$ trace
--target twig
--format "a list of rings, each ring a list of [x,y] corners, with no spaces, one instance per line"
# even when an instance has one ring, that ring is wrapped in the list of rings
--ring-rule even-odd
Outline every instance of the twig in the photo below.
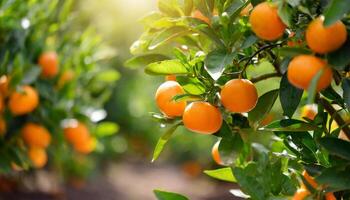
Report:
[[[348,139],[350,139],[350,127],[348,126],[346,126],[346,122],[343,119],[339,114],[328,101],[322,98],[319,98],[318,100],[323,106],[328,113],[332,116],[334,116],[334,119],[340,127],[341,127]]]
[[[260,81],[275,77],[280,77],[281,75],[277,72],[273,72],[275,73],[270,73],[259,76],[251,79],[251,82],[255,83]]]

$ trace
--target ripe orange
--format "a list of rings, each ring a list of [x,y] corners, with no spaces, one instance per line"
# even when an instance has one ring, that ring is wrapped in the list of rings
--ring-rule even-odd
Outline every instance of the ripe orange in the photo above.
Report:
[[[239,113],[248,112],[253,109],[256,105],[258,98],[257,90],[256,89],[253,83],[246,79],[234,79],[229,81],[223,86],[223,87],[220,94],[221,96],[221,101],[225,108],[229,110],[231,112],[237,112]]]
[[[6,132],[7,128],[6,122],[3,117],[0,117],[0,136],[4,136]]]
[[[191,177],[197,177],[202,173],[202,169],[201,164],[196,161],[186,161],[186,162],[182,164],[182,169],[185,174]]]
[[[309,194],[310,196],[310,192],[307,190],[303,188],[301,188],[297,190],[292,199],[293,200],[304,200]]]
[[[87,154],[91,153],[94,149],[94,140],[90,137],[87,138],[82,140],[78,143],[75,143],[73,146],[76,151],[83,154]]]
[[[283,23],[278,15],[278,12],[276,6],[271,4],[272,3],[263,2],[253,8],[252,12],[251,12],[249,20],[253,31],[259,38],[270,41],[274,41],[282,36],[287,26]]]
[[[319,79],[316,90],[320,91],[328,87],[331,83],[333,74],[331,69],[326,62],[321,59],[311,55],[300,55],[293,58],[291,62],[289,63],[287,76],[290,83],[297,87],[302,89],[307,90],[312,80],[316,75],[319,71],[323,69],[323,73]]]
[[[318,186],[317,182],[314,180],[314,178],[309,175],[305,169],[302,173],[302,174],[305,179],[313,188],[317,188]]]
[[[287,44],[289,47],[293,47],[302,45],[302,40],[300,40],[300,39],[296,41],[292,39],[295,37],[295,32],[291,32],[288,37],[289,38],[287,42]]]
[[[223,119],[219,109],[209,103],[205,102],[191,102],[186,108],[183,115],[183,122],[185,127],[190,130],[197,133],[204,134],[212,134],[218,131],[221,127]]]
[[[68,126],[64,128],[64,134],[67,141],[75,146],[79,146],[78,148],[82,146],[85,146],[83,145],[90,137],[90,135],[89,130],[86,125],[80,122],[73,122],[68,125]]]
[[[192,17],[200,20],[206,22],[204,23],[210,24],[210,19],[202,14],[199,10],[195,10],[192,14]]]
[[[159,108],[163,114],[164,113],[166,116],[171,117],[182,116],[183,113],[186,106],[186,102],[184,101],[179,101],[177,102],[172,99],[177,95],[179,95],[184,94],[184,90],[182,88],[177,82],[173,81],[166,81],[158,87],[155,96],[156,103]]]
[[[314,119],[317,114],[317,105],[306,105],[304,106],[303,106],[301,114],[302,119],[303,118],[307,118],[311,120],[315,120]]]
[[[4,111],[5,107],[4,99],[2,95],[0,93],[0,113],[2,113]]]
[[[220,141],[217,141],[212,148],[212,155],[213,159],[218,165],[222,165],[223,164],[220,156],[218,148],[219,148]]]
[[[70,70],[66,70],[68,71],[64,71],[60,77],[57,84],[58,88],[60,88],[64,86],[65,84],[74,78],[74,72]]]
[[[59,70],[58,61],[58,57],[56,53],[54,52],[45,52],[41,54],[39,58],[38,63],[42,70],[42,76],[47,78],[51,78],[55,76],[56,76]]]
[[[326,200],[336,200],[336,198],[332,192],[330,192],[326,194],[325,197]]]
[[[315,52],[323,54],[334,51],[341,47],[345,42],[347,38],[347,31],[345,26],[340,20],[328,27],[323,26],[324,18],[325,17],[319,17],[311,22],[308,26],[307,30],[306,31],[306,41],[311,50]]]
[[[176,81],[176,75],[167,75],[165,78],[166,81]]]
[[[30,86],[23,86],[21,91],[17,91],[12,93],[10,96],[9,101],[9,105],[8,105],[11,112],[15,115],[21,115],[29,113],[33,111],[38,106],[39,102],[39,98],[38,94],[36,90]]]
[[[35,168],[42,168],[47,162],[47,156],[46,152],[44,148],[36,147],[30,147],[28,151],[28,156],[32,163]]]
[[[9,93],[9,81],[10,81],[8,77],[5,75],[4,75],[0,77],[0,95],[1,93],[3,97],[7,97]]]
[[[21,134],[24,141],[28,146],[34,146],[44,148],[48,147],[51,141],[51,136],[48,130],[44,127],[38,124],[32,123],[28,123],[24,125],[24,126],[21,130]]]

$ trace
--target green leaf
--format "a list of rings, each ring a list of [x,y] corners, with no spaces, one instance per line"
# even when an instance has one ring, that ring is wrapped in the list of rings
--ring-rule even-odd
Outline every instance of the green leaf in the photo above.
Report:
[[[200,95],[205,93],[205,88],[201,82],[196,78],[187,77],[183,76],[178,76],[177,79],[177,81],[182,87],[186,92],[187,93],[193,95]]]
[[[112,122],[100,122],[96,127],[95,135],[98,137],[103,137],[110,136],[115,134],[119,131],[119,127],[116,123]]]
[[[176,17],[182,16],[181,15],[178,3],[176,0],[159,0],[158,3],[158,7],[161,12],[169,16]]]
[[[329,151],[330,154],[338,156],[347,160],[350,160],[350,150],[349,152],[350,146],[350,142],[346,141],[341,139],[328,137],[325,137],[320,139],[320,143],[325,149]]]
[[[283,114],[289,117],[291,119],[298,106],[302,96],[303,92],[303,90],[297,88],[290,84],[287,77],[287,74],[284,74],[282,78],[280,84],[280,93],[279,93],[281,105],[284,112]]]
[[[30,68],[23,73],[24,75],[22,76],[24,76],[21,82],[24,84],[30,84],[36,81],[40,75],[41,73],[41,68],[38,66],[31,66]]]
[[[204,173],[213,178],[220,180],[229,182],[233,182],[233,183],[237,182],[234,176],[233,177],[232,169],[229,167],[225,167],[227,168],[223,168],[212,170],[205,170]]]
[[[320,175],[316,177],[316,179],[317,183],[326,185],[331,189],[333,189],[337,191],[342,190],[346,190],[350,189],[350,172],[345,169],[337,168],[333,167],[331,168],[325,169]]]
[[[343,98],[346,104],[348,109],[350,110],[350,80],[348,77],[346,80],[345,78],[342,82],[343,96]]]
[[[151,42],[149,47],[148,48],[149,50],[153,50],[160,46],[165,44],[169,42],[178,37],[188,34],[190,31],[187,27],[183,26],[174,26],[172,27],[171,27],[162,31],[156,35],[155,35],[153,40]]]
[[[120,78],[120,73],[118,71],[111,69],[109,70],[107,70],[99,72],[95,77],[97,80],[103,82],[108,83],[112,83],[116,81]]]
[[[272,108],[278,96],[279,92],[279,90],[277,89],[268,92],[262,95],[258,100],[256,107],[248,113],[248,118],[250,125],[256,129],[259,125],[260,123],[270,111]]]
[[[296,47],[280,47],[282,48],[278,48],[278,50],[277,50],[280,56],[285,57],[294,57],[300,55],[306,54],[310,54],[313,53],[309,50],[304,48]]]
[[[188,198],[180,194],[175,193],[171,192],[163,191],[159,190],[155,190],[153,191],[154,193],[157,198],[157,200],[189,200]]]
[[[346,66],[350,63],[350,38],[347,38],[347,40],[343,46],[335,51],[328,54],[327,55],[327,60],[331,67],[337,70],[344,70]]]
[[[310,84],[308,88],[308,95],[307,104],[313,104],[317,91],[317,87],[319,80],[321,77],[324,71],[322,68],[321,71],[320,69],[312,79]]]
[[[241,47],[243,49],[244,49],[248,48],[254,44],[258,41],[258,39],[255,35],[251,35],[247,37],[246,38]]]
[[[163,60],[165,61],[161,61],[149,64],[145,69],[145,71],[147,74],[154,75],[162,75],[181,74],[187,74],[188,72],[186,68],[180,61],[176,60]]]
[[[224,50],[214,50],[208,54],[205,60],[205,62],[206,68],[208,72],[214,80],[218,80],[221,76],[224,70],[227,66],[231,65],[235,54],[231,53],[228,53]]]
[[[151,63],[153,63],[159,61],[167,60],[170,58],[166,56],[161,54],[145,54],[147,55],[143,55],[135,56],[132,58],[128,60],[123,64],[126,66],[132,68],[144,67]]]
[[[299,132],[310,131],[318,129],[319,128],[314,125],[303,121],[292,119],[284,119],[276,121],[275,121],[270,124],[259,129],[259,130],[268,131],[274,131],[279,132],[277,131],[292,132]]]
[[[219,144],[219,148],[218,148],[221,160],[222,161],[224,165],[229,165],[233,163],[239,156],[239,155],[243,148],[244,144],[242,139],[239,133],[235,132],[236,133],[231,133],[231,135],[230,136],[222,137]],[[228,126],[227,123],[223,123],[223,126]]]
[[[289,27],[291,26],[292,16],[292,8],[290,7],[289,6],[286,2],[282,1],[281,2],[278,7],[278,14],[281,19],[283,23]]]
[[[325,26],[329,26],[336,22],[344,17],[344,15],[350,11],[350,6],[349,1],[345,0],[331,0],[331,1],[324,12],[325,20],[324,19],[324,24]]]
[[[173,98],[173,100],[177,102],[182,101],[189,101],[202,100],[203,98],[201,96],[188,94],[182,94],[180,95],[175,95]]]
[[[182,123],[177,123],[168,129],[159,139],[153,153],[152,162],[154,162],[159,156],[163,149],[165,144],[166,144],[173,134],[177,128]]]

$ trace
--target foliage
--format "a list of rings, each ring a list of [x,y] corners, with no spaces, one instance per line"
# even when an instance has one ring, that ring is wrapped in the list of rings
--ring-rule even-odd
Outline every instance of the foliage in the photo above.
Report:
[[[328,26],[341,19],[349,32],[350,22],[349,13],[350,5],[342,1],[333,0],[327,1],[294,1],[276,0],[272,2],[278,7],[278,15],[287,27],[282,37],[274,41],[266,41],[258,38],[251,29],[249,14],[242,11],[250,5],[255,6],[264,1],[222,0],[206,0],[202,1],[190,0],[177,1],[167,0],[159,0],[158,4],[159,10],[151,13],[141,20],[145,28],[144,34],[129,48],[134,57],[125,63],[133,67],[146,65],[145,72],[151,75],[177,75],[176,80],[184,88],[186,95],[175,96],[174,100],[196,101],[197,100],[206,101],[220,108],[224,121],[220,131],[212,135],[221,139],[219,150],[224,165],[231,167],[207,172],[212,177],[231,182],[235,179],[243,191],[253,199],[266,199],[285,198],[294,194],[298,185],[303,183],[302,171],[306,169],[323,186],[316,189],[309,189],[315,199],[322,199],[326,192],[335,192],[337,198],[348,198],[350,191],[346,186],[350,175],[345,173],[349,168],[349,142],[340,137],[340,133],[346,134],[345,138],[350,138],[349,125],[349,48],[349,39],[336,51],[317,56],[327,61],[333,72],[334,83],[320,92],[316,91],[321,72],[314,76],[306,92],[295,87],[287,78],[288,63],[295,57],[302,54],[312,54],[305,41],[305,30],[312,20],[323,14],[325,18],[324,25]],[[222,86],[228,81],[237,78],[250,79],[253,83],[268,82],[271,77],[279,80],[280,86],[276,89],[261,94],[254,109],[247,113],[230,113],[221,105],[219,94]],[[155,150],[155,160],[182,118],[170,119],[160,114],[155,115],[158,121],[164,125],[169,126],[168,131],[160,140]],[[295,114],[305,103],[318,105],[318,114],[313,118],[298,118]],[[276,117],[272,123],[266,124],[265,120],[277,104],[281,104],[280,117]],[[261,64],[267,62],[275,69],[270,73],[256,74]],[[338,124],[338,128],[331,127],[333,120]],[[202,16],[195,15],[199,10]],[[233,174],[228,173],[232,167]]]

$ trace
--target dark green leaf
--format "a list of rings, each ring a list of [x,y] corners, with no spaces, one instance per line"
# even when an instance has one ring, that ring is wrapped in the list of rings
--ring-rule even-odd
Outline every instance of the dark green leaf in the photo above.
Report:
[[[313,77],[311,82],[308,88],[308,95],[307,104],[313,104],[317,91],[317,88],[319,80],[321,77],[324,71],[323,69],[322,69],[318,71],[314,77]]]
[[[335,51],[328,54],[327,55],[327,60],[331,67],[337,70],[344,70],[346,66],[350,63],[350,38],[348,38],[344,45],[342,47]]]
[[[350,150],[349,152],[350,146],[350,142],[342,140],[342,139],[327,137],[320,139],[320,143],[324,148],[328,150],[330,154],[338,156],[347,160],[350,160]]]
[[[290,26],[291,26],[292,14],[292,8],[290,7],[289,6],[286,2],[282,2],[282,0],[278,7],[278,14],[281,19],[285,25]]]
[[[231,182],[236,182],[236,180],[234,176],[233,177],[232,169],[229,167],[225,167],[227,168],[223,168],[212,170],[205,170],[204,173],[213,178],[224,181]]]
[[[258,41],[258,38],[254,35],[250,35],[250,37],[249,35],[243,43],[241,47],[243,49],[247,48],[251,46]]]
[[[304,48],[294,47],[282,47],[277,50],[279,52],[280,56],[285,57],[294,57],[298,55],[306,54],[310,54],[313,53],[309,50]]]
[[[229,53],[223,50],[214,50],[208,54],[205,60],[206,69],[213,79],[215,80],[219,79],[223,72],[225,68],[231,64],[235,54]]]
[[[218,148],[221,160],[222,161],[224,165],[229,165],[233,163],[238,158],[239,154],[242,150],[244,143],[243,145],[243,141],[239,133],[235,132],[237,133],[231,133],[231,135],[229,136],[223,137],[220,141],[219,148]]]
[[[300,132],[316,130],[317,128],[319,128],[314,125],[303,121],[292,119],[281,119],[283,120],[276,121],[258,130],[271,131],[275,131],[294,132]]]
[[[350,109],[350,80],[348,77],[346,80],[345,78],[342,82],[343,96],[343,98],[346,104],[348,109]]]
[[[284,115],[288,116],[291,119],[298,106],[303,93],[303,90],[297,88],[290,84],[287,77],[287,74],[285,74],[282,78],[280,84],[280,94],[279,94],[282,107],[283,111],[284,111]]]
[[[278,88],[277,90],[273,90],[266,93],[260,97],[255,108],[251,111],[248,114],[248,118],[250,125],[256,129],[260,124],[260,123],[270,111],[272,108],[278,96],[279,92]]]
[[[154,190],[154,193],[157,198],[157,200],[189,200],[188,198],[180,194],[175,193],[171,192],[164,191],[158,190]]]
[[[331,0],[324,13],[325,18],[324,22],[325,26],[329,26],[336,22],[338,20],[342,19],[346,13],[350,11],[350,6],[349,1],[345,0]]]
[[[32,66],[34,67],[30,67],[28,70],[27,69],[24,73],[22,81],[23,84],[30,84],[37,80],[41,73],[41,68],[38,66]]]
[[[149,64],[145,69],[145,71],[147,74],[154,75],[162,75],[181,74],[187,74],[188,72],[186,68],[180,61],[176,60],[163,60],[165,61],[161,61]]]
[[[327,169],[326,169],[317,177],[316,178],[317,183],[324,184],[331,188],[331,189],[340,190],[346,190],[350,189],[350,175],[349,171],[343,169],[333,168],[329,168]]]

